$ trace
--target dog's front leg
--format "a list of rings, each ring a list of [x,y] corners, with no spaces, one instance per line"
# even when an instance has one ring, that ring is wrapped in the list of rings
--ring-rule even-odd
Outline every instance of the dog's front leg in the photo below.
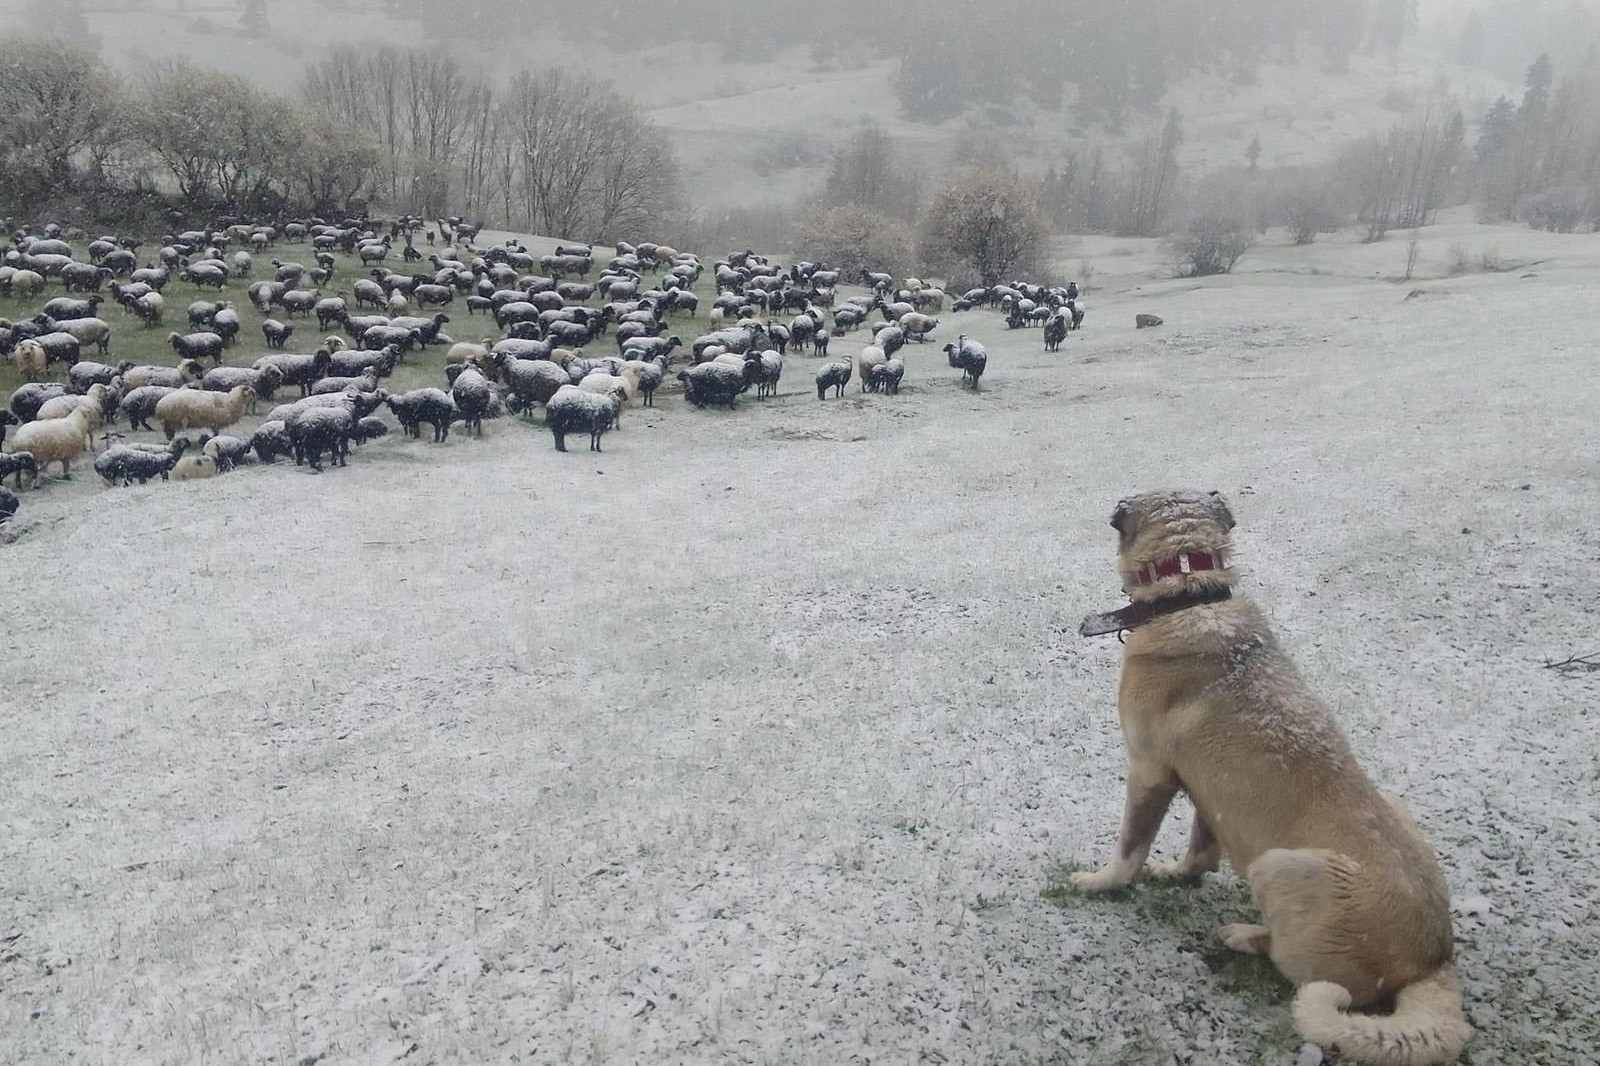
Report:
[[[1106,892],[1127,887],[1135,881],[1142,870],[1151,846],[1167,810],[1179,787],[1176,777],[1161,767],[1134,763],[1129,769],[1123,824],[1116,856],[1098,871],[1073,873],[1071,883],[1077,890],[1088,893]]]

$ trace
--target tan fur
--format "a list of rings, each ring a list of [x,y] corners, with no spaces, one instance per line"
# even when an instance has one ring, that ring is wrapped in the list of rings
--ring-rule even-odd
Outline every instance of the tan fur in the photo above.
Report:
[[[1217,868],[1223,856],[1247,878],[1265,924],[1222,928],[1223,941],[1237,950],[1266,954],[1300,988],[1294,1013],[1303,1036],[1339,1048],[1349,1060],[1388,1066],[1417,1066],[1454,1060],[1470,1036],[1450,967],[1453,949],[1446,884],[1434,854],[1405,810],[1382,795],[1363,771],[1328,709],[1308,688],[1253,603],[1238,597],[1165,615],[1133,631],[1126,640],[1118,711],[1129,754],[1126,807],[1118,854],[1099,871],[1073,875],[1074,886],[1088,893],[1124,888],[1146,873],[1162,879],[1192,879]],[[1187,551],[1221,553],[1231,561],[1233,516],[1219,494],[1162,491],[1124,500],[1113,519],[1121,538],[1118,567],[1129,596],[1145,602],[1236,583],[1237,569],[1174,575],[1147,586],[1137,584],[1137,569]],[[1197,810],[1187,854],[1175,862],[1144,865],[1169,802],[1182,789]],[[1381,1005],[1397,993],[1396,1012],[1384,1017],[1345,1014],[1343,1008]]]

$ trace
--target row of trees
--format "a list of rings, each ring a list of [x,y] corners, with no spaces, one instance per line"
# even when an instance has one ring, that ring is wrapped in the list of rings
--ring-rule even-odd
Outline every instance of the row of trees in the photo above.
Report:
[[[308,69],[300,97],[266,91],[237,76],[178,61],[159,62],[126,87],[109,79],[91,52],[54,40],[0,42],[0,197],[24,215],[75,192],[80,202],[92,202],[108,192],[151,200],[172,196],[186,212],[273,213],[285,209],[339,215],[375,202],[430,215],[463,214],[499,225],[584,239],[603,239],[646,229],[661,218],[677,197],[676,161],[663,133],[631,102],[599,79],[553,71],[524,71],[495,87],[451,58],[422,48],[336,49]]]

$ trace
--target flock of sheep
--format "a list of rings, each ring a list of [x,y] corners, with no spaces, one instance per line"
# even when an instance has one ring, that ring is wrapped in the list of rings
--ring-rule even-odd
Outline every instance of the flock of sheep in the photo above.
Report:
[[[343,466],[352,447],[386,434],[385,407],[411,438],[426,424],[438,442],[457,424],[481,435],[483,420],[543,408],[558,451],[570,434],[586,434],[593,452],[631,404],[651,406],[681,347],[690,364],[676,376],[690,405],[730,405],[753,386],[759,399],[775,395],[790,348],[826,358],[831,337],[868,327],[872,314],[881,316],[868,345],[852,359],[823,362],[814,379],[819,400],[857,380],[862,390],[896,395],[906,372],[900,349],[932,338],[947,296],[918,280],[863,272],[864,295],[838,299],[839,272],[805,261],[783,269],[748,250],[714,263],[710,330],[686,345],[671,329],[674,316],[697,316],[703,265],[697,256],[657,244],[622,245],[601,265],[588,245],[564,245],[537,259],[515,240],[483,249],[472,246],[478,230],[454,218],[429,225],[409,215],[380,225],[369,219],[265,225],[233,221],[163,237],[156,254],[141,267],[137,238],[104,237],[87,243],[87,263],[75,258],[71,242],[88,238],[53,225],[18,230],[0,268],[0,294],[36,299],[58,282],[65,291],[15,323],[0,318],[0,349],[25,379],[0,415],[0,523],[15,514],[18,500],[3,482],[31,479],[58,463],[64,476],[87,451],[106,485],[210,478],[242,464],[289,457],[320,472],[324,459]],[[242,344],[239,310],[226,299],[194,299],[186,308],[187,332],[169,332],[173,365],[95,362],[109,357],[113,328],[100,314],[108,298],[146,329],[164,324],[173,281],[222,293],[237,282],[260,315],[265,353],[246,366],[223,365],[224,356]],[[1048,290],[1019,283],[968,292],[951,308],[998,307],[1014,328],[1041,323],[1050,349],[1083,321],[1075,287]],[[384,384],[410,352],[445,348],[444,383],[392,393]],[[963,336],[944,347],[950,365],[975,389],[988,363],[982,344]],[[467,316],[493,322],[500,336],[458,344],[442,330],[462,303]],[[273,258],[271,276],[250,281],[256,258],[281,245],[306,245],[313,265]],[[161,428],[164,443],[114,442],[105,427],[120,418],[133,430]],[[365,274],[336,296],[322,295],[338,271],[340,253],[358,260]],[[274,407],[248,438],[227,433],[286,388],[300,395]],[[314,317],[321,339],[310,353],[288,352],[296,328]],[[403,263],[429,266],[401,272],[387,265],[398,246]],[[588,355],[610,332],[616,355]],[[423,231],[434,251],[424,257],[415,239]],[[48,379],[63,364],[65,381]]]

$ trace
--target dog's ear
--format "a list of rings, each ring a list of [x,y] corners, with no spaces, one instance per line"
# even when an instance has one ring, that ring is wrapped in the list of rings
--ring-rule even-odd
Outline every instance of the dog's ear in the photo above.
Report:
[[[1110,525],[1120,534],[1126,534],[1124,525],[1131,512],[1126,499],[1119,501],[1110,520]]]
[[[1235,527],[1236,523],[1227,502],[1220,491],[1212,490],[1209,494],[1213,507],[1225,529],[1230,531]]]

